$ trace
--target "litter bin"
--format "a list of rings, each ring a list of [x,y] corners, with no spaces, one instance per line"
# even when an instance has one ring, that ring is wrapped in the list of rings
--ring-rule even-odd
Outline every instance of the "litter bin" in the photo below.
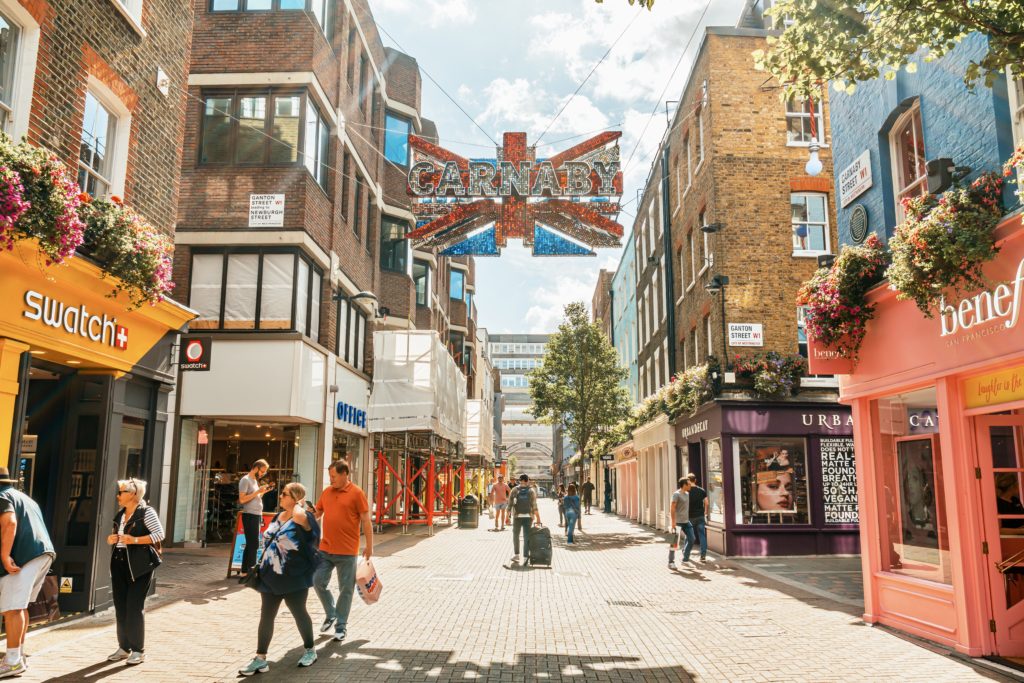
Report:
[[[476,497],[470,494],[460,500],[459,506],[458,519],[458,524],[460,528],[477,528],[479,523],[479,513],[480,515],[479,503]]]

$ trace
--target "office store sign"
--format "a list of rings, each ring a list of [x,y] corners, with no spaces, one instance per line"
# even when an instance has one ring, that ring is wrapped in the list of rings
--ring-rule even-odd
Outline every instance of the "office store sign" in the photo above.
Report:
[[[129,335],[126,327],[118,324],[117,318],[108,316],[105,312],[101,315],[90,311],[85,304],[77,305],[71,304],[30,289],[25,292],[23,317],[62,332],[122,351],[128,350]]]
[[[1024,257],[1018,263],[1015,273],[1010,281],[998,284],[993,289],[980,292],[972,297],[965,298],[954,304],[947,303],[942,297],[939,304],[940,337],[948,340],[949,345],[961,344],[1015,328],[1020,320],[1021,308],[1021,298],[1024,291]]]

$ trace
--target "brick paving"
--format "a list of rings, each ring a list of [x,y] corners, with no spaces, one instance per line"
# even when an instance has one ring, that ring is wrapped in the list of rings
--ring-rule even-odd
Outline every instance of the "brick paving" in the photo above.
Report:
[[[366,607],[356,597],[349,623],[349,640],[342,644],[318,640],[319,661],[308,670],[295,669],[302,645],[289,614],[282,609],[270,653],[271,669],[259,681],[524,681],[690,681],[929,681],[1010,680],[861,623],[857,608],[747,570],[737,563],[719,561],[669,572],[664,536],[599,512],[586,517],[579,545],[566,547],[552,501],[543,500],[541,517],[554,528],[554,567],[505,569],[511,553],[511,531],[488,532],[486,516],[478,529],[439,528],[433,537],[384,535],[376,563],[385,587],[381,603]],[[254,652],[260,599],[255,593],[223,579],[226,550],[169,550],[147,618],[147,662],[136,669],[103,661],[116,646],[110,614],[88,617],[30,635],[31,669],[22,680],[229,681]],[[319,603],[311,593],[309,604],[316,625],[322,619]]]

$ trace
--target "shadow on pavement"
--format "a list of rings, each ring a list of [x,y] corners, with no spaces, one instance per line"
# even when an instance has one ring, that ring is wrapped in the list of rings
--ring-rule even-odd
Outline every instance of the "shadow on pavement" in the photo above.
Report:
[[[641,531],[637,533],[589,533],[585,532],[575,534],[574,546],[582,550],[621,549],[642,545],[659,544],[665,544],[667,549],[667,542],[660,537],[646,531]],[[553,532],[551,537],[556,543],[560,541],[560,545],[566,546],[564,533],[557,534]]]
[[[518,653],[513,665],[500,662],[489,665],[454,660],[454,652],[447,650],[378,649],[367,647],[368,641],[358,640],[343,644],[325,643],[321,640],[317,644],[319,659],[306,673],[296,674],[296,662],[303,652],[302,647],[294,648],[278,660],[270,662],[270,672],[258,676],[261,681],[330,680],[368,681],[374,679],[450,681],[456,680],[505,681],[543,680],[548,681],[569,681],[598,680],[609,683],[654,680],[687,682],[695,680],[694,673],[682,666],[636,667],[639,658],[592,655],[564,655],[556,653]],[[239,668],[248,662],[240,661]]]

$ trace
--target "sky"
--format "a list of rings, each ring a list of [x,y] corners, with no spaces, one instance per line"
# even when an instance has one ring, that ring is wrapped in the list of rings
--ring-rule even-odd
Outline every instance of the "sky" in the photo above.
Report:
[[[536,154],[545,158],[607,128],[621,130],[620,152],[624,168],[624,210],[618,218],[625,230],[624,245],[632,226],[636,192],[644,184],[666,125],[665,101],[679,99],[706,26],[735,26],[744,0],[657,0],[652,11],[631,7],[626,0],[511,0],[369,0],[384,43],[408,54],[497,142],[503,132],[526,131],[531,145],[549,127]],[[480,325],[492,333],[554,333],[566,304],[580,299],[590,305],[599,269],[615,270],[622,249],[598,249],[596,257],[534,257],[517,241],[511,241],[499,257],[477,257],[476,300]],[[468,157],[494,157],[494,143],[424,74],[421,115],[436,122],[442,146]],[[574,98],[576,90],[611,46],[615,46]],[[566,109],[551,123],[562,106]]]

